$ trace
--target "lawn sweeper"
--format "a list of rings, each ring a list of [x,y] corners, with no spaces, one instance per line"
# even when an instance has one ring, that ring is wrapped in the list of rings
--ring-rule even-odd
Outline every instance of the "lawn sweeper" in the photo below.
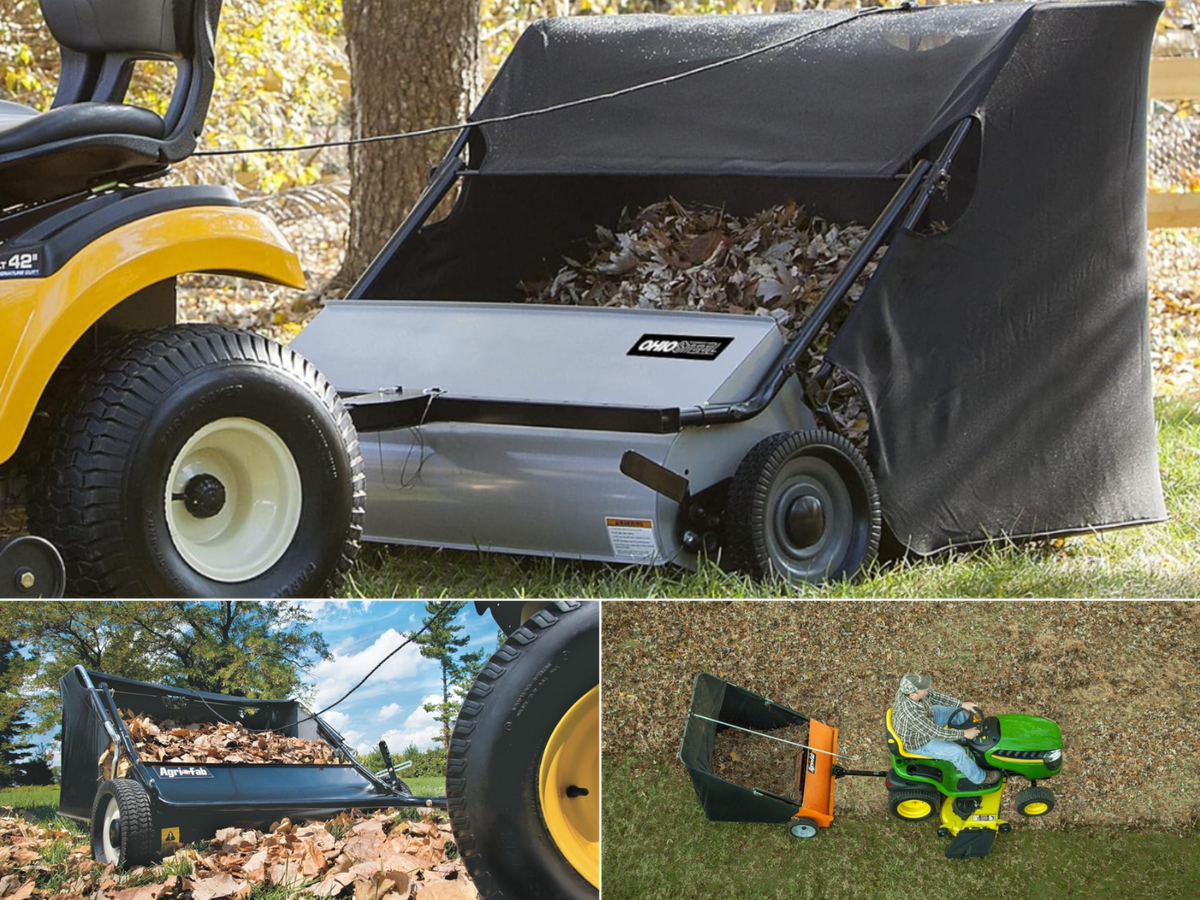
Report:
[[[463,700],[448,749],[446,796],[415,796],[400,776],[408,764],[394,765],[384,742],[380,743],[386,769],[375,773],[361,765],[336,729],[294,700],[251,699],[141,682],[75,667],[60,680],[63,714],[61,815],[90,823],[92,851],[97,861],[132,866],[150,863],[189,843],[212,839],[216,830],[233,826],[264,829],[283,819],[328,819],[343,810],[433,806],[448,811],[456,846],[481,898],[524,897],[534,900],[596,900],[599,882],[599,603],[574,601],[536,602],[480,601],[476,611],[491,613],[507,638],[483,668]],[[130,729],[142,718],[172,725],[165,735],[184,735],[200,726],[231,726],[327,744],[327,756],[308,762],[215,757],[218,761],[166,754],[143,760]]]
[[[1015,796],[1017,813],[1030,819],[1048,814],[1055,806],[1054,792],[1036,782],[1055,776],[1062,768],[1062,735],[1056,723],[1040,716],[1009,714],[985,717],[977,711],[955,710],[950,719],[955,728],[979,727],[979,735],[965,743],[981,768],[1001,772],[995,784],[975,786],[948,762],[908,752],[892,729],[890,708],[886,713],[886,736],[892,764],[887,772],[844,768],[839,762],[838,729],[706,673],[697,674],[679,756],[689,774],[707,820],[787,824],[791,835],[806,840],[832,824],[835,781],[848,776],[885,778],[890,814],[905,821],[922,821],[940,813],[939,836],[954,836],[944,852],[947,858],[981,857],[988,854],[997,832],[1008,832],[1012,827],[998,813],[1008,779],[1021,776],[1031,784]],[[715,736],[732,729],[796,747],[794,791],[792,797],[756,786],[742,786],[719,776],[713,766]],[[808,738],[802,743],[780,738],[770,732],[793,725],[808,725]]]
[[[1131,2],[998,4],[723,17],[618,16],[551,19],[527,28],[409,215],[344,300],[330,303],[293,343],[341,392],[360,433],[370,495],[367,540],[621,562],[693,565],[703,552],[732,567],[797,582],[853,576],[874,557],[884,528],[898,544],[920,554],[986,541],[1084,532],[1163,519],[1150,379],[1145,260],[1145,101],[1150,44],[1161,3]],[[829,222],[875,223],[789,342],[771,316],[648,309],[527,304],[520,285],[553,277],[562,258],[585,259],[596,229],[616,230],[623,213],[667,199],[746,215],[791,201]],[[832,366],[842,370],[860,390],[871,423],[866,458],[846,440],[819,399],[819,382]],[[803,361],[878,252],[883,256],[811,379]],[[438,222],[429,216],[457,188],[454,209]]]

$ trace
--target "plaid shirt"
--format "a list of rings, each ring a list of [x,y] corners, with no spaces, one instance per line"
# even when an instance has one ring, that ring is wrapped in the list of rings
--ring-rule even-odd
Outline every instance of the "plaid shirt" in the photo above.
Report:
[[[954,741],[963,739],[963,730],[938,726],[934,719],[933,704],[956,707],[961,705],[961,700],[931,689],[921,701],[911,700],[908,695],[898,691],[893,702],[892,727],[908,752],[914,752],[928,742],[933,739]]]

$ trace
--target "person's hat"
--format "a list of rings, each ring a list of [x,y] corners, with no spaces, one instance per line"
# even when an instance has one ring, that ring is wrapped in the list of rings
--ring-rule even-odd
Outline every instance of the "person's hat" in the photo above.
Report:
[[[931,682],[930,676],[925,675],[910,673],[904,676],[901,681],[901,692],[905,694],[910,694],[922,690],[929,689]]]

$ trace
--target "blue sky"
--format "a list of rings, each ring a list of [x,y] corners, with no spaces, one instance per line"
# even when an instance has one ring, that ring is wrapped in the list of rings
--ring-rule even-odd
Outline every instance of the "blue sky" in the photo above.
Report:
[[[401,751],[414,742],[420,750],[432,747],[441,727],[421,707],[428,700],[441,700],[441,671],[438,662],[420,656],[418,646],[411,643],[385,664],[354,694],[323,716],[355,749],[371,750],[382,737],[393,751]],[[304,601],[299,604],[314,617],[308,628],[323,635],[335,659],[317,664],[308,679],[315,692],[313,711],[320,710],[350,689],[380,660],[404,641],[405,635],[420,628],[425,614],[423,601],[341,600],[333,601]],[[471,637],[466,651],[484,649],[489,656],[496,648],[497,626],[490,615],[478,616],[472,603],[467,603],[454,620],[465,629],[459,634]]]

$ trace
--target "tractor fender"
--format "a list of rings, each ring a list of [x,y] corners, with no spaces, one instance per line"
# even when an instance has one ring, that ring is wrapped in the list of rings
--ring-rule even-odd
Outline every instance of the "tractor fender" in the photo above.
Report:
[[[83,247],[49,277],[0,281],[0,464],[14,455],[50,378],[69,351],[101,317],[138,292],[187,272],[229,274],[300,288],[306,283],[298,258],[274,223],[260,213],[235,207],[197,206],[160,212],[115,228]]]

